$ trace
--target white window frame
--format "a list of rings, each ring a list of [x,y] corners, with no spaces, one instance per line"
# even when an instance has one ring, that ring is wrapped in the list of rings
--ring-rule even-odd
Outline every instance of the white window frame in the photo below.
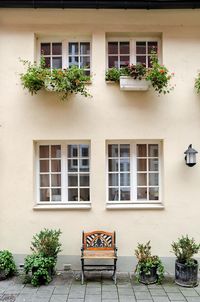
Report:
[[[107,204],[107,208],[116,208],[127,208],[131,207],[136,208],[152,208],[154,207],[163,208],[163,198],[162,193],[163,189],[162,176],[163,154],[162,146],[163,144],[162,140],[150,140],[108,140],[106,143],[106,188]],[[158,171],[159,175],[159,200],[137,200],[137,168],[136,145],[138,144],[158,144],[159,148],[159,167]],[[130,200],[128,201],[124,200],[112,201],[109,200],[109,182],[108,155],[108,144],[130,144]]]
[[[130,44],[130,64],[136,64],[136,42],[140,42],[144,41],[145,42],[149,42],[156,41],[158,44],[158,53],[157,51],[159,62],[162,62],[162,57],[161,42],[161,38],[157,37],[146,36],[142,37],[132,37],[128,36],[127,38],[125,37],[115,36],[117,37],[109,37],[107,38],[106,47],[106,55],[107,69],[109,68],[108,53],[108,42],[129,42]],[[119,66],[119,61],[118,64]],[[114,54],[113,55],[114,57]]]
[[[38,64],[39,64],[41,56],[41,43],[62,43],[62,69],[66,69],[69,68],[68,58],[69,58],[68,48],[68,44],[71,43],[80,43],[85,42],[90,43],[90,74],[92,74],[92,40],[91,36],[87,36],[83,35],[84,36],[77,36],[75,39],[72,35],[72,37],[57,37],[53,36],[41,38],[37,38],[37,42],[36,45],[37,51],[36,60]]]
[[[91,176],[90,178],[91,173],[91,169],[85,174],[89,174],[90,183],[89,187],[90,197],[90,201],[68,201],[68,178],[67,180],[68,174],[68,153],[67,155],[68,149],[68,145],[76,145],[85,144],[89,145],[89,163],[91,163],[91,145],[90,141],[86,140],[78,140],[56,141],[51,141],[40,141],[36,142],[35,147],[36,152],[35,153],[35,174],[36,180],[35,182],[36,186],[35,191],[36,189],[36,198],[35,209],[42,209],[66,208],[91,208]],[[39,163],[40,159],[39,154],[39,147],[43,145],[61,145],[61,174],[61,201],[40,201],[40,176]],[[79,191],[81,187],[78,185],[79,186],[76,187]],[[83,173],[78,171],[78,175]]]

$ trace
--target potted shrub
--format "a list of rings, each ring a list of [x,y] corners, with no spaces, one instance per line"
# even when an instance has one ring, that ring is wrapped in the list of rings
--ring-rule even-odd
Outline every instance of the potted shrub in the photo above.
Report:
[[[27,89],[32,95],[37,94],[39,90],[44,89],[56,92],[61,93],[61,100],[67,100],[70,94],[76,94],[80,93],[82,95],[86,97],[90,96],[86,88],[86,83],[90,80],[90,76],[86,76],[84,70],[75,66],[70,67],[72,68],[64,69],[55,69],[51,70],[45,67],[45,63],[44,58],[41,58],[40,64],[38,66],[36,63],[32,64],[28,61],[22,61],[26,67],[26,71],[20,75],[20,77],[23,88]]]
[[[179,285],[187,287],[193,287],[198,285],[198,262],[193,257],[194,254],[198,253],[198,252],[200,248],[200,244],[197,244],[193,238],[189,238],[187,234],[186,236],[182,236],[181,238],[178,238],[177,242],[173,242],[172,244],[172,248],[173,252],[177,258],[175,264],[175,282]]]
[[[137,280],[142,283],[148,285],[148,284],[161,283],[163,279],[164,275],[164,268],[162,263],[158,256],[153,255],[151,254],[151,250],[150,241],[149,241],[145,244],[138,244],[137,248],[135,251],[135,255],[138,261],[135,271]]]
[[[0,252],[0,280],[7,279],[5,278],[13,276],[16,272],[16,267],[12,253],[7,250],[3,250],[1,251]]]
[[[32,285],[36,286],[40,284],[48,284],[52,280],[52,276],[54,273],[57,260],[57,256],[61,249],[61,244],[59,240],[60,238],[61,232],[60,230],[44,229],[34,236],[33,235],[33,240],[31,243],[31,250],[33,251],[33,255],[27,256],[25,260],[24,270],[26,275],[30,277],[30,281]]]

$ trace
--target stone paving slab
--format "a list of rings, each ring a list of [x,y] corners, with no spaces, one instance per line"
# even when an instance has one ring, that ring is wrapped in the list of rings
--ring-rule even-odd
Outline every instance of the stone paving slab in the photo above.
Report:
[[[54,277],[53,281],[47,286],[34,287],[29,284],[24,285],[20,276],[8,280],[0,281],[0,302],[200,302],[200,286],[193,288],[189,288],[181,287],[175,284],[173,278],[168,276],[164,280],[162,285],[153,284],[147,286],[136,282],[132,275],[125,273],[122,274],[118,273],[117,280],[117,285],[114,284],[110,274],[99,274],[97,275],[90,273],[83,286],[81,285],[79,272],[66,272],[64,273],[60,273]]]

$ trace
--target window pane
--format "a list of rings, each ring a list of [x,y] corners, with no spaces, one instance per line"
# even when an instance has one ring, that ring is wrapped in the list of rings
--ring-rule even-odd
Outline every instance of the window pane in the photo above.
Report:
[[[115,67],[118,68],[118,57],[116,56],[109,56],[108,59],[108,67],[111,68]]]
[[[85,174],[81,175],[80,176],[80,186],[89,187],[90,183],[89,185],[89,175],[83,175]]]
[[[90,67],[90,57],[88,56],[83,56],[85,57],[80,57],[80,66],[81,68],[85,68],[89,69]]]
[[[118,159],[109,159],[109,171],[113,172],[114,171],[118,171],[119,167],[118,166]]]
[[[60,158],[61,156],[61,146],[59,145],[54,145],[52,146],[51,147],[51,158]]]
[[[79,165],[80,171],[85,172],[89,172],[89,159],[82,159],[80,160],[79,161]]]
[[[51,163],[51,171],[54,172],[61,172],[61,161],[59,160],[52,160]]]
[[[130,61],[130,57],[128,56],[120,56],[120,68],[123,67],[127,67],[125,66],[129,65]]]
[[[158,159],[149,159],[149,170],[152,171],[158,171],[159,169],[159,164]]]
[[[51,190],[52,192],[52,201],[61,201],[61,189],[53,189]]]
[[[110,201],[119,200],[118,191],[119,191],[118,188],[110,188],[109,191],[109,199]]]
[[[123,158],[121,159],[120,160],[120,171],[130,171],[130,160],[128,159]]]
[[[40,175],[40,187],[49,187],[49,175],[48,174],[46,175]]]
[[[120,193],[120,200],[130,200],[130,188],[121,188]]]
[[[49,146],[40,146],[39,149],[39,154],[40,158],[49,158]]]
[[[130,155],[130,145],[128,144],[120,144],[120,157],[129,157]]]
[[[148,54],[152,54],[150,53],[155,52],[157,53],[158,48],[158,44],[157,41],[152,41],[148,42]]]
[[[81,54],[88,55],[90,54],[90,43],[86,42],[82,43],[80,43],[80,54],[83,55]]]
[[[118,157],[118,145],[116,144],[109,144],[108,147],[108,156],[111,157]]]
[[[137,176],[137,185],[140,186],[146,186],[147,184],[147,174],[145,173],[138,173]]]
[[[80,201],[90,201],[90,193],[88,188],[81,188],[80,191]]]
[[[136,63],[139,64],[144,64],[146,67],[146,56],[137,56],[136,59]]]
[[[146,144],[137,144],[137,157],[146,157],[147,155],[147,151]]]
[[[50,59],[50,57],[45,57],[44,59],[45,63],[45,67],[48,68],[52,67],[51,66]]]
[[[61,185],[61,175],[59,174],[52,174],[51,177],[51,186],[54,187],[60,187]]]
[[[158,157],[158,144],[149,144],[148,149],[149,158],[150,157]]]
[[[120,42],[120,54],[129,54],[130,50],[129,46],[129,42]]]
[[[50,193],[49,189],[40,189],[40,201],[50,201]]]
[[[80,145],[80,157],[89,157],[89,146],[87,145]]]
[[[78,145],[68,145],[68,156],[69,158],[74,157],[78,157]]]
[[[149,173],[149,185],[152,186],[158,186],[159,182],[159,180],[158,173]]]
[[[120,186],[130,186],[130,174],[128,173],[122,173],[124,174],[120,174]]]
[[[147,169],[147,163],[146,159],[138,159],[137,162],[137,171],[146,171]]]
[[[57,69],[62,69],[62,57],[53,57],[52,60],[52,68]]]
[[[52,55],[62,55],[62,43],[52,43]]]
[[[68,46],[68,51],[69,55],[74,55],[72,56],[77,55],[78,55],[78,43],[69,43]]]
[[[146,42],[145,41],[143,42],[138,42],[140,41],[136,42],[136,54],[146,54]]]
[[[108,54],[118,54],[118,42],[108,42]]]
[[[79,58],[77,57],[69,57],[69,67],[74,66],[72,65],[79,66]]]
[[[78,185],[78,175],[68,175],[68,186],[71,187],[77,187]]]
[[[137,188],[137,199],[140,200],[146,200],[147,198],[147,188]]]
[[[159,189],[157,188],[149,188],[149,200],[159,200]]]
[[[118,174],[109,174],[109,186],[118,186]]]
[[[50,43],[41,43],[41,55],[50,55]]]
[[[71,189],[68,189],[68,200],[71,201],[78,201],[78,189],[73,189],[75,188]]]
[[[78,170],[78,160],[76,159],[70,159],[72,160],[68,160],[68,171],[71,172],[77,172]]]
[[[49,160],[40,160],[40,172],[49,172]]]

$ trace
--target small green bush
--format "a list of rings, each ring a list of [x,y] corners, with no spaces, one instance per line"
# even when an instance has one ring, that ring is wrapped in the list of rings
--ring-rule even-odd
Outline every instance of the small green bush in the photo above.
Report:
[[[12,276],[17,272],[16,267],[12,253],[7,250],[3,250],[1,251],[0,252],[0,269],[1,275],[5,277],[6,278]]]

